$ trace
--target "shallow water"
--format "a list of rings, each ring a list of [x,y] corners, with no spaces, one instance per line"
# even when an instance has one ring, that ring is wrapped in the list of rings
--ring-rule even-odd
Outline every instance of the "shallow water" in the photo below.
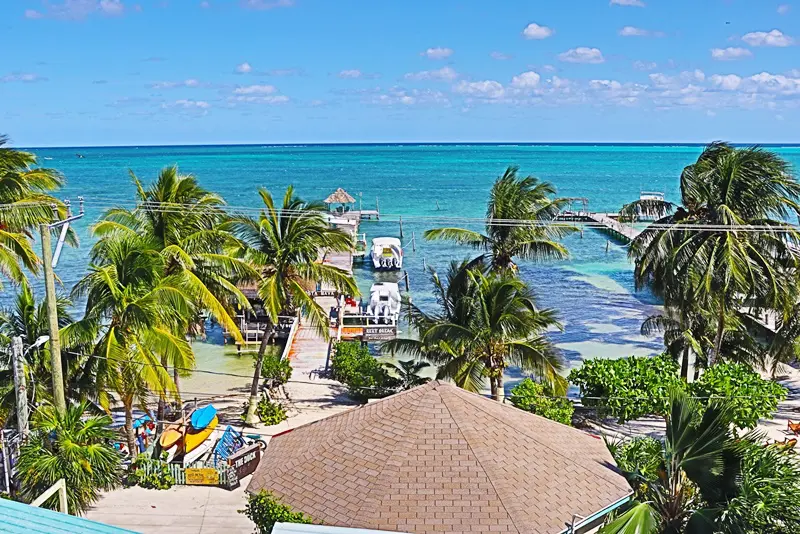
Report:
[[[466,225],[452,218],[483,218],[487,195],[493,181],[510,164],[519,165],[523,174],[533,174],[556,185],[561,197],[587,197],[591,211],[614,211],[638,197],[640,190],[663,191],[671,201],[679,200],[678,179],[682,168],[696,159],[702,148],[694,146],[670,146],[390,145],[332,145],[324,146],[250,146],[35,149],[45,165],[61,170],[69,182],[60,196],[76,201],[78,195],[85,196],[86,218],[75,225],[82,243],[81,248],[65,250],[57,270],[67,290],[84,274],[92,241],[88,228],[108,207],[133,205],[134,190],[127,172],[131,169],[146,183],[154,180],[160,167],[177,163],[183,172],[196,174],[203,186],[222,195],[231,206],[242,209],[259,207],[257,188],[266,187],[279,199],[288,185],[293,184],[298,194],[307,199],[322,199],[341,186],[370,210],[378,203],[383,220],[363,223],[360,230],[371,237],[400,235],[397,216],[402,216],[407,268],[414,302],[425,307],[434,303],[425,267],[432,266],[444,271],[451,260],[471,256],[475,252],[444,243],[425,242],[421,236],[427,228]],[[639,336],[641,321],[656,309],[657,301],[646,292],[635,293],[625,247],[588,228],[582,235],[574,234],[564,240],[573,257],[568,261],[537,264],[521,263],[521,274],[538,293],[540,305],[558,309],[565,331],[550,334],[572,366],[590,357],[614,358],[633,354],[651,354],[661,349],[660,339]],[[252,371],[252,361],[225,356],[219,345],[198,344],[198,367],[247,373]],[[375,273],[366,266],[358,266],[355,272],[364,295],[376,279],[397,279],[396,275]],[[800,147],[775,148],[793,163],[800,163]],[[416,251],[412,251],[411,238],[415,237]],[[7,303],[9,292],[1,296]]]

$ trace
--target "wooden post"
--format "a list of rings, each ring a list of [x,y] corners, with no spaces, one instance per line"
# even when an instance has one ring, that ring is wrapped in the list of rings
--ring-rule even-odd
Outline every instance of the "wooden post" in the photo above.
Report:
[[[416,251],[415,236],[415,232],[412,232],[412,251],[414,252]]]
[[[408,272],[406,271],[404,271],[404,277],[406,289],[406,292],[409,292],[409,279]]]
[[[401,217],[400,215],[399,220],[400,238],[403,239],[403,230],[402,219],[402,215]]]
[[[376,220],[379,220],[380,218],[379,201],[378,197],[376,197]]]
[[[606,253],[610,252],[609,251],[610,244],[610,240],[607,240],[606,249]]]
[[[422,259],[422,267],[424,271],[426,268],[426,262],[424,256]]]
[[[2,447],[3,465],[5,488],[6,493],[11,494],[10,479],[10,465],[9,452],[11,447],[6,443],[5,436],[5,431],[0,428],[0,447]]]
[[[438,212],[440,209],[439,203],[437,199],[436,202],[436,206]]]
[[[24,369],[24,363],[22,338],[18,336],[13,338],[12,345],[13,368],[16,393],[16,407],[18,423],[18,428],[23,441],[28,437],[28,402],[26,390],[26,379]]]

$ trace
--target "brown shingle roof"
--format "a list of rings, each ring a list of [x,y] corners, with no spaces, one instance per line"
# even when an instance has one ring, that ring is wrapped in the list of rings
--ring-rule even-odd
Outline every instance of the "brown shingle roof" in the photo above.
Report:
[[[560,533],[575,513],[586,517],[631,494],[625,479],[613,469],[613,461],[602,440],[581,431],[456,388],[450,384],[435,381],[406,392],[295,429],[272,439],[246,491],[272,490],[288,504],[320,522],[334,526],[370,528],[418,533],[457,532]]]

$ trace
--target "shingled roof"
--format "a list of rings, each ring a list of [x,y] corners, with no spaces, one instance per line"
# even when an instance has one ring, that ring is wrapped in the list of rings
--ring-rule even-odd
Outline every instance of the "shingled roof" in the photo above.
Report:
[[[434,382],[298,428],[272,438],[246,491],[253,493],[266,488],[282,498],[285,503],[327,525],[381,529],[418,533],[457,532],[560,533],[576,514],[586,517],[626,498],[631,492],[626,480],[615,469],[610,455],[601,439],[572,428],[468,392],[444,382]]]

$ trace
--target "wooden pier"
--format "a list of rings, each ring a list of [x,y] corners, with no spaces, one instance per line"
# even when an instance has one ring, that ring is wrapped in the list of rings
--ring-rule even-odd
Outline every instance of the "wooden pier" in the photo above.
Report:
[[[614,237],[626,243],[631,242],[642,232],[631,225],[620,222],[616,213],[600,213],[584,211],[566,211],[559,214],[555,220],[563,221],[593,223],[595,229],[611,234]]]

